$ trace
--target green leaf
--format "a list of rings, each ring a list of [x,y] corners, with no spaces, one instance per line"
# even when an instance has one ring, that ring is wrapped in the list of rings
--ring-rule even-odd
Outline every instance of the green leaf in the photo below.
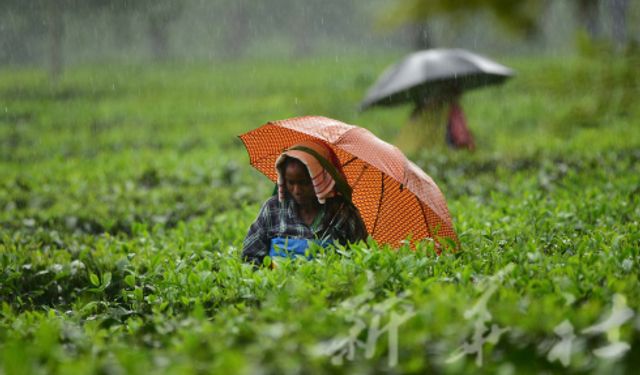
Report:
[[[89,277],[90,279],[91,284],[92,284],[97,287],[100,286],[100,281],[97,275],[93,273],[90,273]]]
[[[130,287],[134,287],[135,285],[135,276],[131,275],[127,275],[124,279],[125,284]]]
[[[103,275],[102,286],[104,288],[106,288],[111,284],[112,276],[111,272],[107,272]]]

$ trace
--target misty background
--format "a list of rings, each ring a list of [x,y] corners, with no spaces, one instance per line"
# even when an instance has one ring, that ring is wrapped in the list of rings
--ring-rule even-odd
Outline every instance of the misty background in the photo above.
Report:
[[[495,14],[481,8],[473,13],[453,12],[414,17],[412,7],[425,2],[406,0],[330,0],[316,1],[277,0],[261,1],[237,0],[137,0],[59,0],[0,0],[0,65],[11,65],[47,67],[55,73],[73,65],[103,63],[193,62],[243,59],[292,59],[328,55],[403,54],[411,50],[432,47],[459,47],[490,55],[566,55],[576,53],[581,35],[610,40],[619,45],[631,43],[640,39],[640,1],[606,0],[528,1],[536,5],[535,28],[510,28],[497,20]]]

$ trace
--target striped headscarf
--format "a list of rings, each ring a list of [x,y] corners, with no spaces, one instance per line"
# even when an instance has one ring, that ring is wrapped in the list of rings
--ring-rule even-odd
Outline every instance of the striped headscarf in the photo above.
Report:
[[[283,163],[287,156],[299,160],[306,166],[312,181],[315,193],[319,203],[324,204],[328,198],[336,196],[336,182],[332,175],[313,154],[317,154],[333,165],[340,177],[345,180],[339,161],[333,150],[322,142],[309,140],[299,143],[287,149],[280,155],[276,161],[276,169],[278,176],[278,197],[280,202],[284,201],[286,189],[285,178],[279,166]]]

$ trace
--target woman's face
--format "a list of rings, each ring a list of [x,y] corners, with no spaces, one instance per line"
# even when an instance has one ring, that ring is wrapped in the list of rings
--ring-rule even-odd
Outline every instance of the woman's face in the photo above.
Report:
[[[288,163],[285,170],[285,180],[286,188],[298,205],[308,205],[316,203],[317,199],[315,193],[312,182],[307,169],[305,165],[301,162],[295,160]]]

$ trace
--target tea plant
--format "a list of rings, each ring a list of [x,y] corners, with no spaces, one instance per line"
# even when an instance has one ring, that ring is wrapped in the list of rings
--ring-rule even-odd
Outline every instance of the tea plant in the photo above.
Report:
[[[240,260],[241,242],[262,201],[270,195],[273,185],[249,166],[245,152],[235,136],[271,120],[316,113],[367,127],[391,142],[406,121],[409,108],[355,112],[358,100],[390,57],[313,61],[193,65],[81,67],[70,70],[56,86],[48,86],[45,73],[27,69],[4,70],[0,79],[0,373],[255,373],[412,373],[629,372],[639,366],[640,158],[639,107],[628,92],[638,92],[638,73],[621,60],[611,63],[581,59],[512,60],[519,75],[504,86],[468,93],[462,101],[479,146],[477,153],[455,153],[444,148],[408,155],[435,179],[445,194],[462,247],[460,252],[435,256],[432,242],[394,249],[370,241],[349,247],[318,252],[312,261],[284,261],[275,269],[251,267]]]

